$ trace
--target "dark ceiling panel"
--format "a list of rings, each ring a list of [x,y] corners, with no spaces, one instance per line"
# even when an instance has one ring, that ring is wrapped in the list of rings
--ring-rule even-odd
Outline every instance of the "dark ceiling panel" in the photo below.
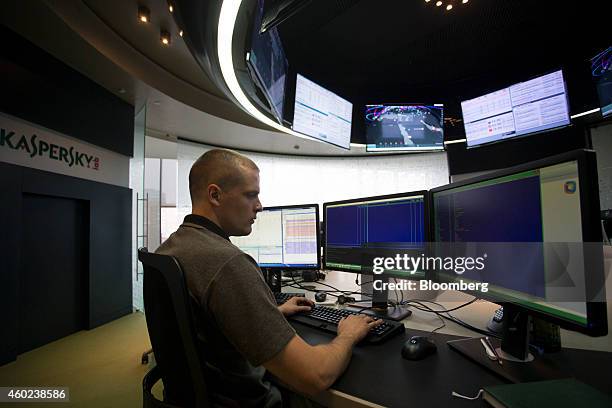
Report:
[[[584,74],[584,70],[575,67],[582,64],[586,67],[588,58],[607,45],[609,38],[607,14],[603,12],[604,2],[571,2],[519,0],[470,0],[466,6],[455,0],[451,12],[424,1],[396,1],[352,0],[336,1],[316,0],[279,27],[290,65],[293,69],[359,105],[368,102],[438,102],[447,104],[450,113],[459,114],[459,101],[560,68]],[[588,83],[582,78],[570,78],[572,82]],[[576,106],[589,105],[584,101],[577,101]]]

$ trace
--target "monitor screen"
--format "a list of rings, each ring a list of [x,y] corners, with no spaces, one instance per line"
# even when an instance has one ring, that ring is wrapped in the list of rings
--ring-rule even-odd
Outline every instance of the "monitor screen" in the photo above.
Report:
[[[427,206],[426,191],[407,193],[324,203],[324,268],[367,274],[372,274],[374,258],[386,258],[398,255],[421,256],[425,248],[428,238]],[[424,271],[404,270],[394,270],[392,275],[407,278],[420,278],[424,276]]]
[[[249,51],[247,63],[257,83],[265,96],[274,116],[282,125],[285,91],[285,87],[288,64],[279,34],[275,27],[263,33],[259,33],[263,10],[263,0],[259,0],[255,12],[255,18],[253,29],[250,53]]]
[[[443,104],[425,105],[407,104],[405,105],[366,105],[365,115],[367,151],[435,151],[444,149],[443,130]]]
[[[461,102],[461,106],[467,142],[467,146],[471,147],[525,135],[567,125],[570,121],[566,91],[562,71],[555,72],[524,82],[472,99]]]
[[[350,149],[352,110],[352,104],[335,94],[298,74],[296,82],[296,91],[293,130],[310,136],[314,138],[346,149]]]
[[[602,116],[606,117],[612,113],[612,47],[609,47],[600,53],[591,60],[592,74],[595,81],[600,101]]]
[[[318,269],[320,265],[320,255],[318,234],[319,212],[318,204],[275,207],[264,208],[257,216],[250,235],[242,237],[232,237],[232,242],[256,261],[261,268],[300,269]]]
[[[522,165],[519,170],[499,172],[496,177],[487,176],[432,189],[433,234],[439,257],[451,256],[457,259],[480,258],[481,266],[459,270],[440,270],[440,280],[476,282],[486,282],[488,286],[487,297],[496,302],[509,302],[587,329],[589,322],[589,302],[594,299],[593,293],[603,291],[603,265],[596,260],[601,255],[601,238],[596,237],[598,228],[597,211],[592,211],[592,205],[598,206],[598,200],[592,200],[597,192],[584,182],[595,169],[587,167],[584,150],[577,155],[566,154],[560,159],[546,159],[534,165]],[[589,259],[587,254],[593,250],[600,255]],[[591,239],[600,241],[586,244]]]

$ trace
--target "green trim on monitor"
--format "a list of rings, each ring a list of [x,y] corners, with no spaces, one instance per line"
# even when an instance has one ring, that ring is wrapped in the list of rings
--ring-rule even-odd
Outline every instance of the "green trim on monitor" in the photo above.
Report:
[[[467,191],[485,186],[494,185],[526,178],[531,177],[539,176],[539,169],[537,170],[531,170],[519,173],[501,177],[495,178],[488,180],[465,186],[461,186],[443,191],[436,192],[435,195],[442,196],[452,194],[463,191]]]
[[[410,280],[419,279],[419,280],[426,277],[427,275],[425,271],[415,271],[417,272],[409,271],[387,270],[389,271],[385,271],[386,276],[402,279],[408,279]]]
[[[337,263],[327,262],[325,265],[326,268],[337,268],[348,269],[352,270],[361,271],[361,266],[359,265],[347,264]]]
[[[514,303],[532,310],[542,312],[548,315],[578,323],[585,326],[587,325],[587,317],[556,308],[538,303],[533,302],[515,297],[494,289],[490,289],[489,292],[499,295],[500,298],[504,298]]]
[[[511,302],[532,310],[542,312],[548,315],[580,324],[585,327],[588,322],[585,316],[563,310],[550,306],[523,299],[510,293],[508,289],[499,288],[492,285],[488,286],[488,292],[486,298],[497,303],[506,302]],[[443,279],[442,281],[451,282],[456,282],[460,280],[467,282],[478,282],[471,279],[460,277],[455,277],[447,275],[445,280],[443,275],[439,277]]]
[[[379,205],[387,205],[391,202],[402,201],[410,202],[408,201],[424,201],[425,197],[422,195],[417,194],[412,196],[403,197],[387,198],[360,199],[360,200],[343,203],[331,203],[325,206],[327,209],[337,207],[355,206],[366,205],[370,206]]]

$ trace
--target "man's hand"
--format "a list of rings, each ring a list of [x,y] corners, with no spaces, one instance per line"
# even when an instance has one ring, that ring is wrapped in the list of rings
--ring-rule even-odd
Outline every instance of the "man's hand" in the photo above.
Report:
[[[314,306],[314,302],[304,297],[300,297],[294,296],[278,307],[282,314],[287,317],[300,312],[309,312]]]
[[[337,331],[339,337],[344,336],[352,340],[353,344],[357,343],[365,337],[371,329],[380,325],[383,324],[383,320],[379,319],[375,320],[373,317],[362,314],[357,315],[351,315],[340,320]]]

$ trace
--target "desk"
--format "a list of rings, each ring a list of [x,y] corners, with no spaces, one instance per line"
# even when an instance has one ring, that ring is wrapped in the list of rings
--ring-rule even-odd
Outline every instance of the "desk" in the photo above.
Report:
[[[414,315],[404,320],[406,334],[395,337],[382,344],[357,346],[354,350],[352,359],[345,373],[339,378],[330,391],[316,398],[318,402],[327,405],[333,401],[334,406],[375,406],[379,405],[393,407],[411,406],[424,407],[464,407],[489,406],[486,402],[465,400],[452,397],[450,392],[454,391],[472,397],[484,386],[506,383],[504,379],[476,364],[446,345],[447,341],[477,334],[448,321],[446,327],[433,334],[428,333],[441,323],[434,314],[412,310]],[[612,353],[564,348],[561,352],[549,355],[556,363],[572,372],[576,378],[605,392],[612,390],[612,377],[609,372],[612,365]],[[413,335],[430,335],[438,346],[436,354],[420,361],[409,361],[401,358],[400,351],[404,342]],[[498,306],[484,301],[480,301],[453,313],[457,316],[481,328]],[[334,336],[297,323],[292,323],[299,335],[310,344],[328,343]],[[329,273],[325,282],[344,290],[357,290],[354,274]],[[448,307],[458,304],[456,294],[451,295],[452,303],[445,300],[445,293],[440,293],[436,300]],[[299,291],[289,287],[285,291]],[[308,283],[322,288],[317,283]],[[306,295],[312,299],[312,292]],[[470,295],[465,295],[467,300],[471,299]]]
[[[345,399],[343,395],[338,395],[335,391],[375,404],[391,407],[413,406],[418,407],[462,407],[489,406],[483,401],[468,401],[452,397],[450,392],[455,391],[468,396],[474,396],[482,386],[503,384],[504,380],[488,370],[482,368],[448,347],[445,342],[461,337],[435,333],[431,335],[438,347],[436,354],[419,361],[409,361],[401,358],[400,351],[404,342],[413,335],[427,335],[427,332],[407,328],[404,335],[395,337],[382,344],[357,346],[354,350],[352,359],[347,369],[334,385],[331,392],[316,399],[323,404],[328,404],[331,399]],[[570,349],[565,349],[553,355],[557,363],[571,369],[576,378],[605,392],[612,390],[612,378],[609,374],[612,366],[612,353]],[[320,344],[330,342],[334,336],[297,323],[291,323],[301,337],[310,344]]]

